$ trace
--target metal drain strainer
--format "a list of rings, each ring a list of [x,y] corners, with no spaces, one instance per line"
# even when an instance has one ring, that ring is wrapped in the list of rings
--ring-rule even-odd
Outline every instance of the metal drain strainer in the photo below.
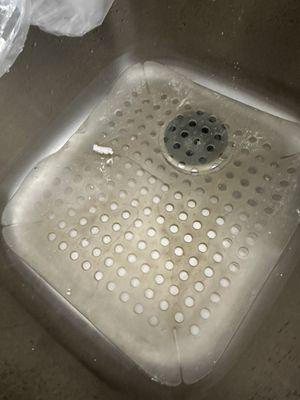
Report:
[[[207,167],[209,164],[212,168],[222,162],[221,158],[225,150],[228,143],[228,136],[225,125],[218,121],[216,117],[205,112],[199,110],[195,112],[189,112],[177,115],[168,125],[164,137],[164,141],[166,149],[165,153],[170,161],[177,166],[187,169],[188,167],[192,172],[194,166],[203,166]]]
[[[213,370],[218,360],[229,352],[233,337],[237,337],[257,294],[264,291],[263,287],[297,225],[299,159],[296,154],[300,147],[293,125],[223,97],[195,84],[164,66],[154,63],[148,63],[129,68],[115,84],[111,92],[62,150],[46,159],[35,168],[6,207],[2,220],[5,241],[19,260],[34,270],[99,330],[99,337],[105,336],[104,345],[117,347],[152,378],[168,385],[177,385],[181,382],[194,383]],[[216,154],[221,153],[226,142],[226,133],[230,132],[231,154],[223,168],[198,175],[187,175],[166,160],[162,145],[169,122],[180,114],[188,116],[200,109],[217,117],[210,130],[222,136],[220,147],[216,144]],[[113,155],[102,156],[92,151],[94,144],[113,148]],[[206,153],[208,162],[214,160]]]

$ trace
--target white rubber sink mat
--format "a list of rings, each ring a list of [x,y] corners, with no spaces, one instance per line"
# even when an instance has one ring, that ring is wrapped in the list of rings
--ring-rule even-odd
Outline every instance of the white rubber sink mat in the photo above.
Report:
[[[299,222],[299,190],[298,186],[300,141],[289,123],[224,97],[198,85],[160,64],[149,62],[130,67],[115,84],[113,89],[79,130],[60,151],[44,160],[31,172],[6,208],[2,219],[5,240],[12,250],[69,302],[107,338],[152,378],[168,385],[197,382],[212,370],[239,329],[251,306],[277,262]],[[202,111],[222,122],[228,134],[227,149],[214,164],[189,167],[175,163],[166,151],[164,136],[169,123],[178,116]]]

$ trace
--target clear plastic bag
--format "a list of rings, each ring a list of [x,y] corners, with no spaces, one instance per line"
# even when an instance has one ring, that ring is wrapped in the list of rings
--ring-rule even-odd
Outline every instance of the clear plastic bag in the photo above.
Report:
[[[89,31],[102,24],[102,23],[114,0],[32,0],[32,18],[31,23],[38,26],[45,31],[56,35],[77,36],[82,36]]]
[[[27,0],[0,0],[0,77],[5,73],[9,71],[9,69],[23,48],[29,27],[30,21],[30,2]]]

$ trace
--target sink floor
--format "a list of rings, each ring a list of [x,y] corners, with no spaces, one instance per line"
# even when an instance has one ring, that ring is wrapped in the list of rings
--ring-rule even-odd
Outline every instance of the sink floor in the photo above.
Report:
[[[111,91],[60,151],[42,161],[30,174],[7,206],[2,219],[4,239],[18,258],[28,265],[46,281],[108,340],[107,346],[114,345],[153,379],[168,385],[191,384],[206,376],[226,353],[258,294],[263,293],[263,287],[287,245],[298,224],[298,180],[300,143],[292,124],[220,95],[198,85],[167,67],[157,63],[149,62],[130,67],[115,83]],[[221,122],[228,135],[228,143],[223,152],[210,162],[190,165],[178,161],[166,150],[165,135],[173,120],[196,113],[210,116],[206,128],[213,131],[216,120]],[[92,151],[95,144],[112,150],[112,154],[103,154]]]

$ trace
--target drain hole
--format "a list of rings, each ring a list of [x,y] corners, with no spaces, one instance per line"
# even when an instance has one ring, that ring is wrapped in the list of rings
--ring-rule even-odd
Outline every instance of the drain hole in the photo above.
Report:
[[[185,164],[189,167],[199,164],[204,165],[220,158],[228,144],[228,135],[226,129],[223,128],[221,121],[218,121],[216,117],[200,110],[193,112],[189,112],[177,115],[169,124],[165,132],[165,139],[164,141],[168,156],[173,158],[179,168],[185,169]]]

